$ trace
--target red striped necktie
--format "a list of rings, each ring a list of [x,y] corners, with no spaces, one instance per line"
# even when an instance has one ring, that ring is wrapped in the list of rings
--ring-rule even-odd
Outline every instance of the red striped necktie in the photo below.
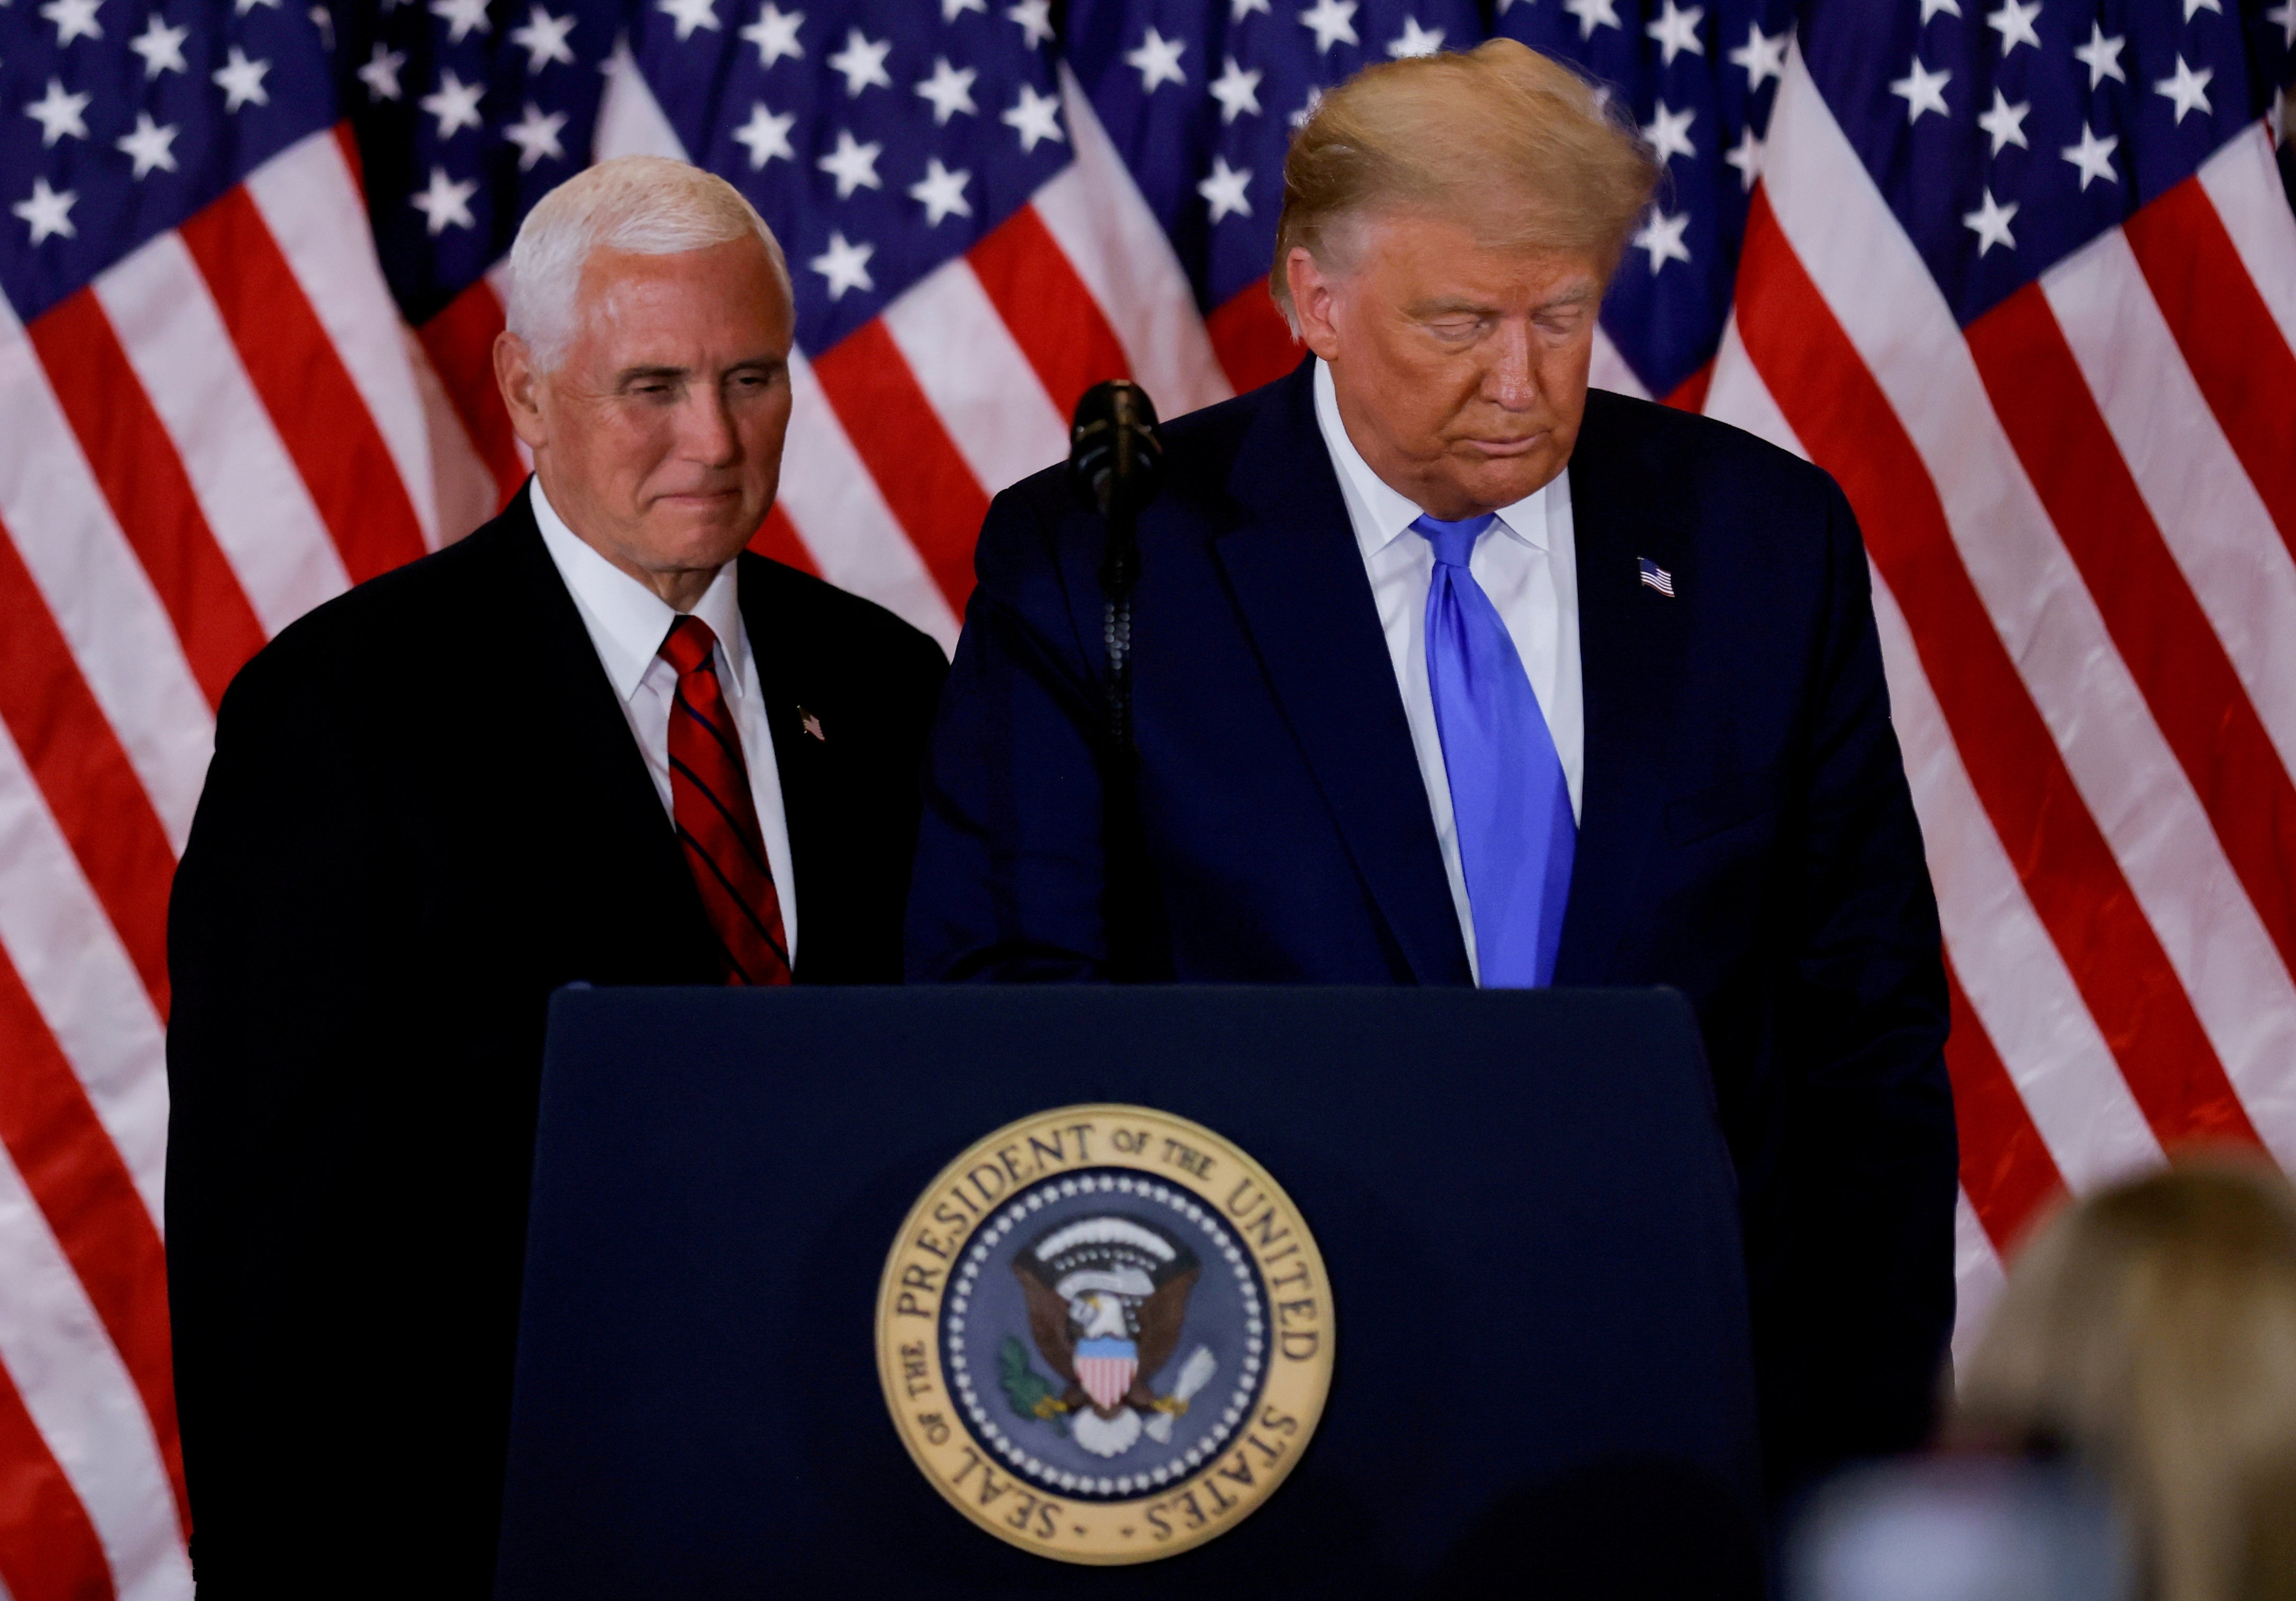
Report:
[[[681,616],[672,625],[658,653],[677,671],[668,743],[675,826],[704,906],[727,957],[729,984],[789,984],[792,979],[779,899],[767,861],[736,727],[715,669],[713,631],[697,617]]]

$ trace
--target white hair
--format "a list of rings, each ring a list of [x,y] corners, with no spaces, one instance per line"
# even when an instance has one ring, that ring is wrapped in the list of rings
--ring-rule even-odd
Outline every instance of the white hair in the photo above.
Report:
[[[703,249],[753,234],[765,244],[783,296],[793,295],[784,255],[769,227],[746,198],[725,180],[687,163],[654,156],[633,155],[603,161],[576,175],[547,193],[525,218],[511,250],[505,326],[525,343],[540,370],[554,369],[576,333],[578,292],[582,271],[592,252],[602,248],[649,255],[672,254]]]

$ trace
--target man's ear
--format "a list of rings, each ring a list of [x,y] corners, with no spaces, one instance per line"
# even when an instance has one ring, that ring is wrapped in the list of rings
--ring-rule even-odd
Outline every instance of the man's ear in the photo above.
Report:
[[[1333,317],[1334,282],[1306,248],[1295,247],[1290,251],[1284,265],[1295,319],[1303,342],[1318,357],[1329,362],[1338,356],[1340,341]]]
[[[545,443],[546,432],[539,402],[540,374],[523,339],[505,330],[496,337],[492,352],[496,382],[516,434],[530,451],[539,449]]]

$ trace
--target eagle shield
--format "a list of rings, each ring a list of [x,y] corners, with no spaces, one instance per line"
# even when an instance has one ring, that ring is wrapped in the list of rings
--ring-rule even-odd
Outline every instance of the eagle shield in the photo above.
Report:
[[[1144,1415],[1154,1416],[1160,1408],[1150,1383],[1169,1361],[1179,1341],[1189,1294],[1201,1270],[1189,1246],[1149,1219],[1125,1213],[1101,1213],[1058,1224],[1028,1244],[1013,1265],[1027,1295],[1030,1331],[1040,1354],[1067,1387],[1057,1406],[1072,1416],[1077,1441],[1095,1455],[1114,1457],[1129,1449],[1142,1436]]]

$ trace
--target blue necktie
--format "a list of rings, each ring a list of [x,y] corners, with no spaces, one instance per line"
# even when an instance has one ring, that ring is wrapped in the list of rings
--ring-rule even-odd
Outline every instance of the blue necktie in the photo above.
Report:
[[[1435,562],[1424,612],[1427,667],[1475,933],[1480,981],[1483,988],[1545,986],[1552,981],[1575,850],[1576,829],[1564,770],[1536,693],[1496,606],[1473,578],[1468,566],[1477,539],[1496,519],[1488,514],[1456,523],[1422,515],[1412,525],[1433,547]]]

